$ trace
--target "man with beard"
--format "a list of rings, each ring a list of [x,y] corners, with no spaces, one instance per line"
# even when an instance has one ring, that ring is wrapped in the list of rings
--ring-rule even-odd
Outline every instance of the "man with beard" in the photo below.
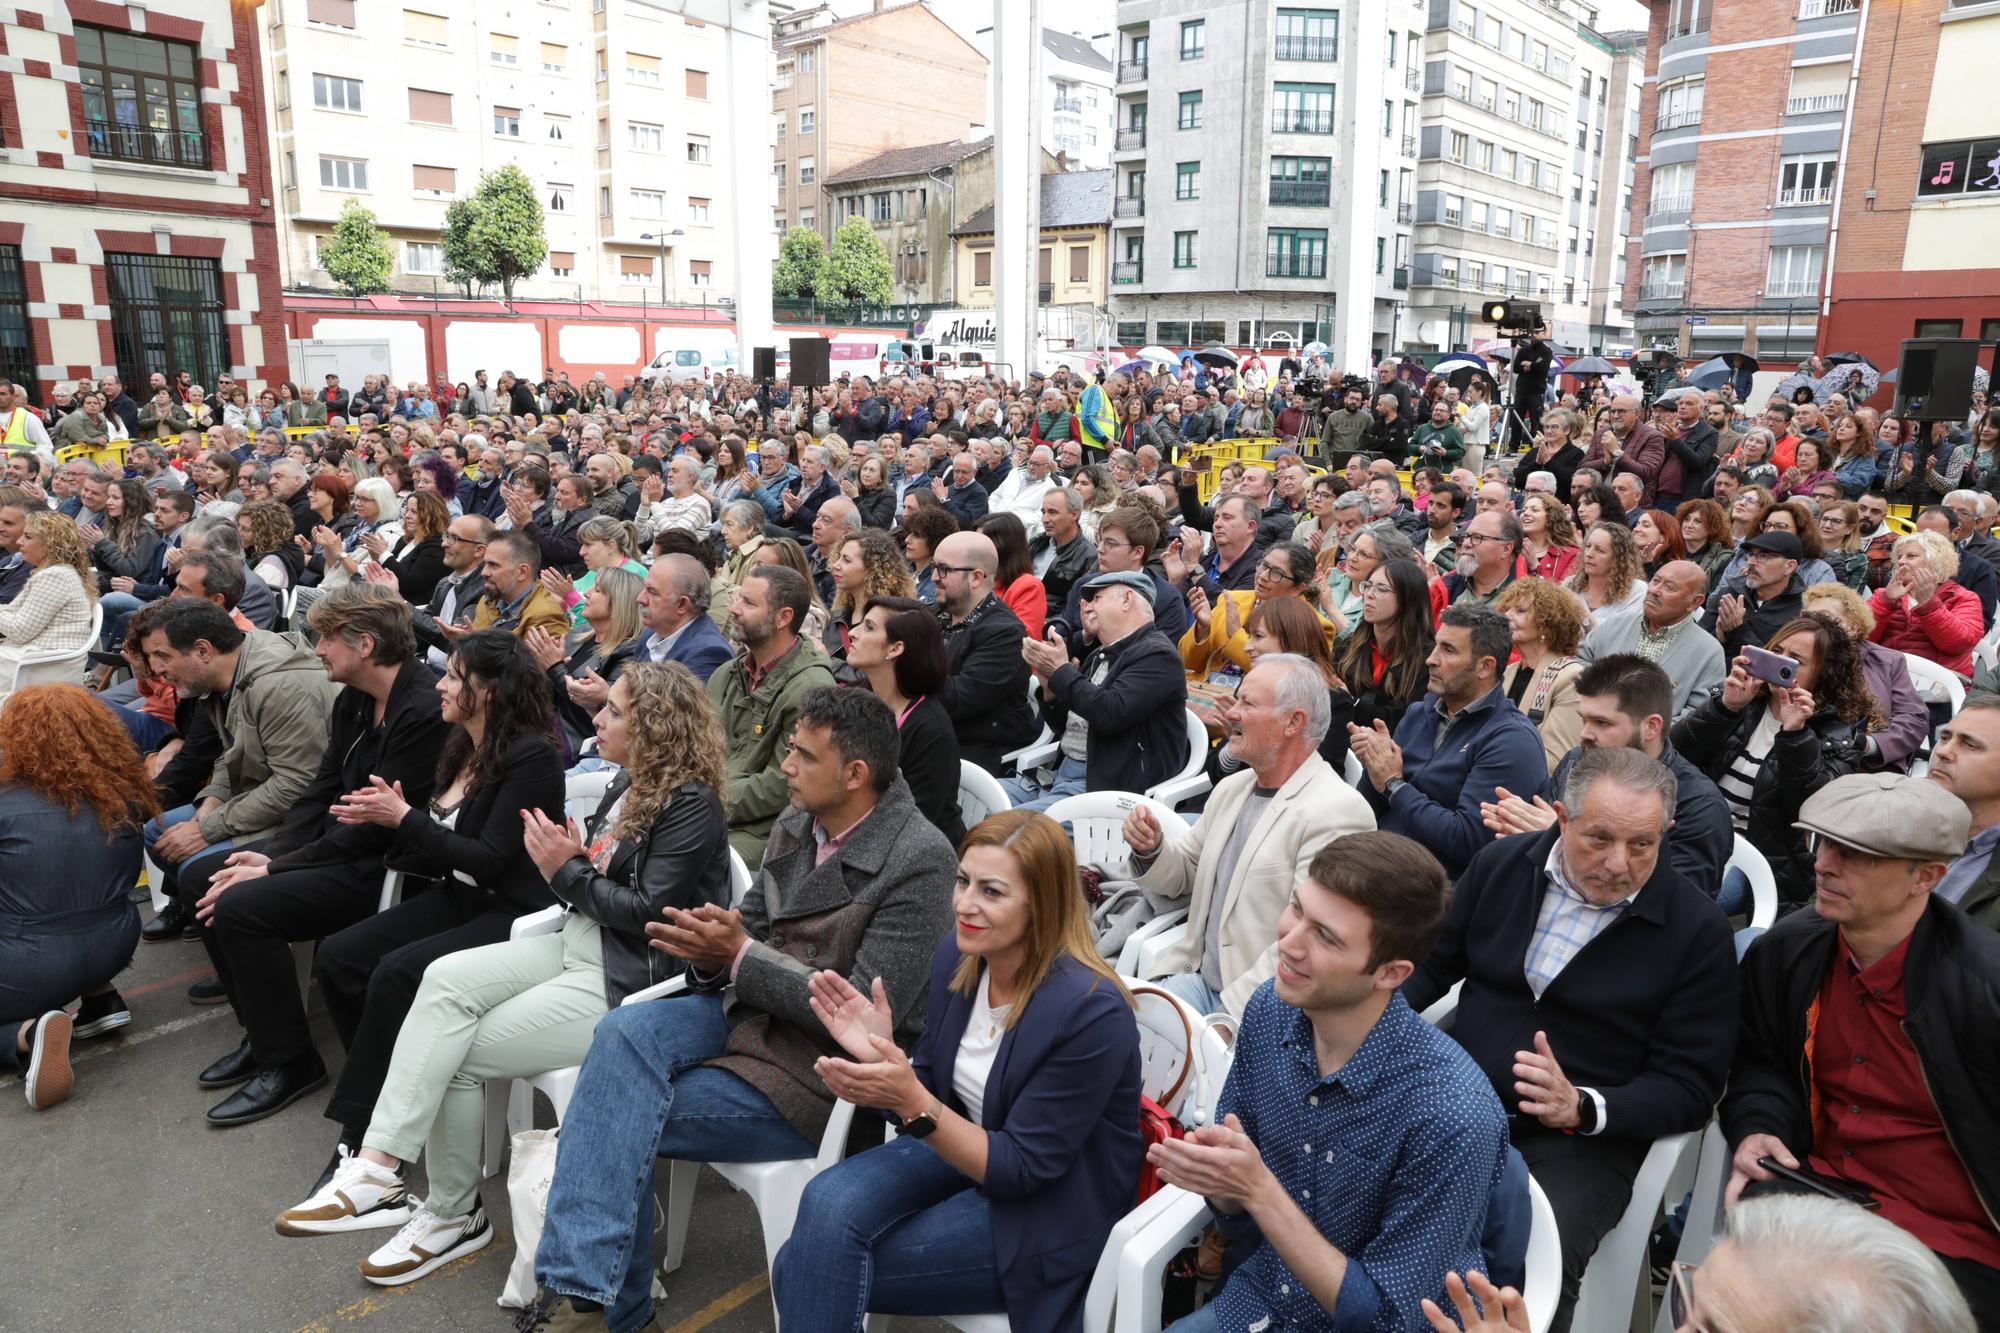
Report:
[[[1467,603],[1490,605],[1515,578],[1524,533],[1513,513],[1488,511],[1476,515],[1459,538],[1453,571],[1442,580],[1433,596],[1433,602],[1445,606]],[[1431,507],[1438,502],[1434,490]]]

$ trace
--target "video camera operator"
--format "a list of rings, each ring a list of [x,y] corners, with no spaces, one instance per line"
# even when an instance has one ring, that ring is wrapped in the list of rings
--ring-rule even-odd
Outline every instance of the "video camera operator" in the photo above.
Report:
[[[1540,431],[1553,357],[1552,349],[1538,331],[1513,338],[1514,354],[1512,364],[1514,379],[1511,409],[1527,424],[1526,440],[1532,440]],[[1507,444],[1522,445],[1527,441],[1508,439]]]

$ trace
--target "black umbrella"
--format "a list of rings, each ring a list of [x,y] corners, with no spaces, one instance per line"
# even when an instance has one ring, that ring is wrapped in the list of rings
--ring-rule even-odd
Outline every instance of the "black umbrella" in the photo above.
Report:
[[[1702,363],[1686,375],[1686,382],[1694,387],[1705,390],[1718,389],[1733,379],[1734,372],[1725,357],[1719,356]]]
[[[1233,370],[1238,368],[1239,360],[1236,354],[1221,344],[1209,344],[1192,353],[1192,360],[1216,369]]]
[[[1741,350],[1722,354],[1714,359],[1723,362],[1733,371],[1746,371],[1754,373],[1762,369],[1757,359]]]
[[[1463,393],[1472,382],[1479,381],[1485,386],[1489,400],[1497,397],[1497,386],[1491,373],[1473,364],[1460,363],[1446,373],[1447,384]]]
[[[1875,369],[1872,362],[1864,355],[1854,352],[1840,352],[1828,355],[1822,358],[1822,365],[1829,369],[1837,366],[1849,364],[1858,364],[1867,366],[1871,369]]]
[[[1567,363],[1564,369],[1564,374],[1573,376],[1594,375],[1615,375],[1618,369],[1602,358],[1591,356],[1586,356]]]

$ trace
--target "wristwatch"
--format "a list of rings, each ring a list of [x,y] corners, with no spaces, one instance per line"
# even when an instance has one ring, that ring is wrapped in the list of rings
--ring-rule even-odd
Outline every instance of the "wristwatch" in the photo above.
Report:
[[[925,1138],[938,1127],[939,1116],[943,1108],[941,1103],[933,1099],[929,1107],[918,1115],[902,1120],[901,1133],[909,1137],[919,1139]]]
[[[1407,784],[1403,777],[1391,778],[1382,790],[1385,798],[1393,799],[1398,790]]]

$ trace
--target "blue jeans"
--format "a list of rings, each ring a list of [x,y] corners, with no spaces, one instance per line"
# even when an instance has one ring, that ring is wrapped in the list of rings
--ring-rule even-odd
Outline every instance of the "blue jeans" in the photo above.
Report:
[[[164,860],[153,851],[155,844],[167,829],[194,818],[194,806],[190,804],[177,807],[147,821],[142,830],[143,841],[148,855],[162,869],[164,882],[161,890],[172,896],[177,878],[189,869],[207,858],[225,855],[237,845],[238,840],[233,838],[206,847],[184,861],[172,862]]]
[[[794,1228],[771,1269],[780,1326],[788,1333],[853,1333],[863,1327],[867,1312],[904,1315],[993,1313],[1005,1309],[994,1255],[990,1205],[969,1179],[919,1140],[903,1137],[844,1161],[813,1180],[805,1190]]]
[[[1054,784],[1045,788],[1029,776],[1019,776],[1002,780],[1001,785],[1015,809],[1045,810],[1060,800],[1087,791],[1086,767],[1083,762],[1063,756],[1054,772]]]
[[[613,1009],[598,1025],[561,1130],[558,1159],[535,1265],[538,1281],[552,1293],[594,1300],[605,1307],[608,1327],[616,1333],[638,1328],[652,1318],[651,1275],[654,1264],[654,1169],[658,1155],[693,1161],[767,1161],[816,1155],[819,1148],[785,1120],[763,1093],[730,1072],[701,1065],[721,1053],[728,1033],[719,996],[689,995]]]
[[[1734,867],[1730,867],[1725,870],[1715,901],[1724,914],[1731,917],[1750,911],[1752,897],[1748,879],[1742,871]]]
[[[100,594],[99,605],[103,612],[103,631],[101,643],[103,651],[117,652],[124,641],[127,622],[133,613],[145,604],[142,600],[128,593],[112,591]]]
[[[1173,974],[1150,982],[1194,1007],[1201,1014],[1208,1015],[1226,1012],[1226,1006],[1220,994],[1211,989],[1200,972]]]

